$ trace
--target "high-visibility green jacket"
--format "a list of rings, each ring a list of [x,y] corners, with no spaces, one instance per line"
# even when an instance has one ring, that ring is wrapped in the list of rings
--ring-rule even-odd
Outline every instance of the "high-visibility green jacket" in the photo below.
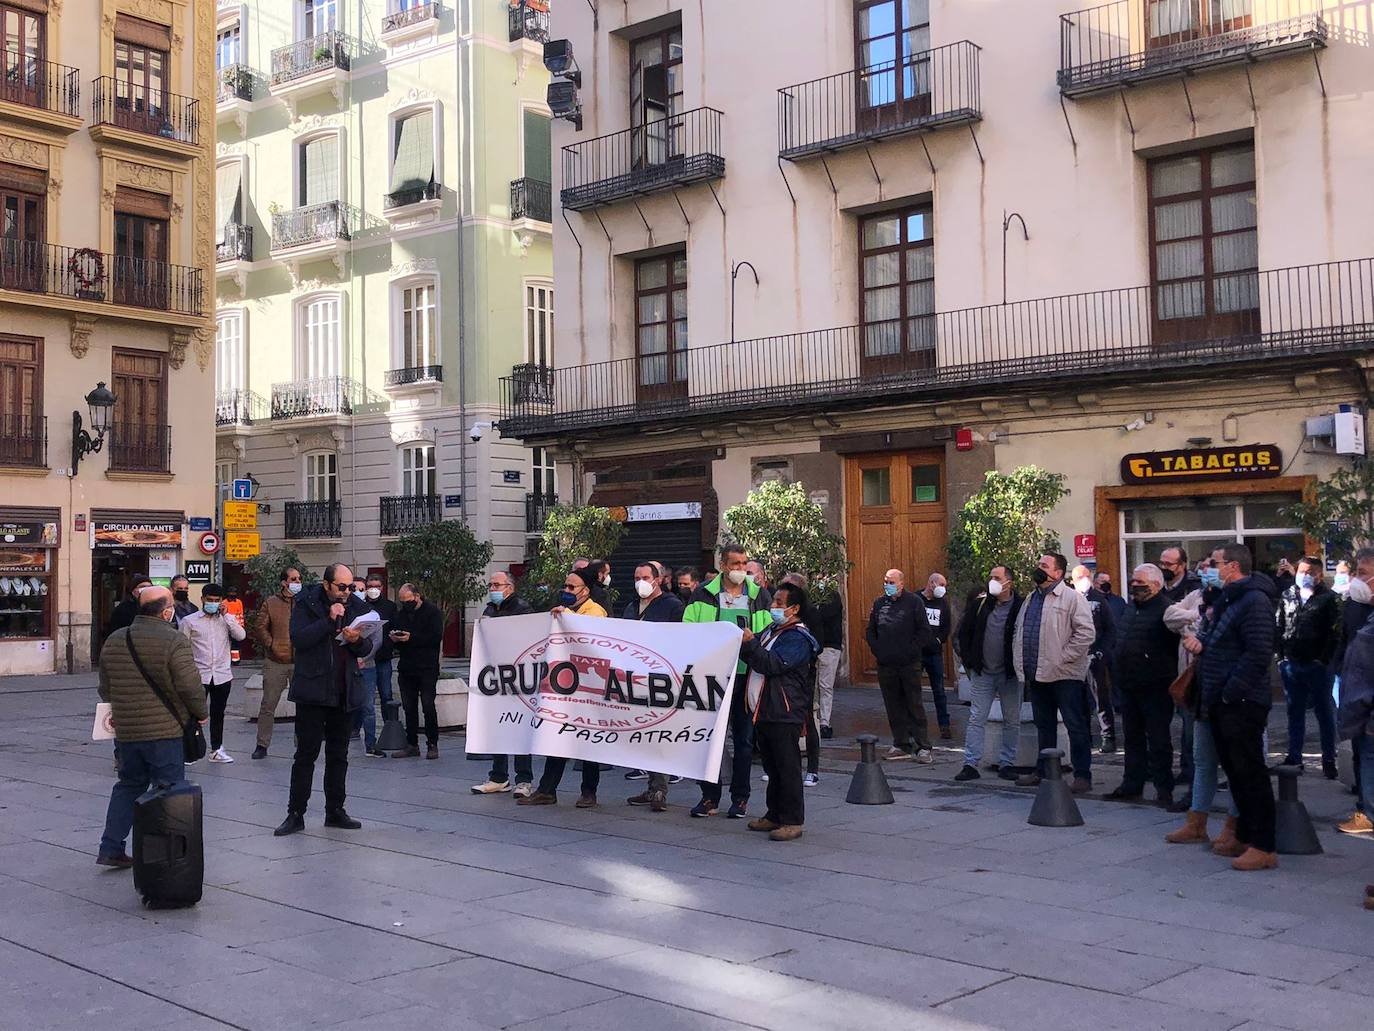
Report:
[[[691,597],[682,617],[683,623],[709,623],[723,620],[720,599],[723,574],[718,574],[714,579],[699,586]],[[757,635],[772,625],[770,610],[772,598],[770,592],[747,580],[743,586],[749,601],[749,629]],[[747,672],[747,665],[742,660],[736,670],[740,675]],[[737,622],[732,615],[724,618]]]

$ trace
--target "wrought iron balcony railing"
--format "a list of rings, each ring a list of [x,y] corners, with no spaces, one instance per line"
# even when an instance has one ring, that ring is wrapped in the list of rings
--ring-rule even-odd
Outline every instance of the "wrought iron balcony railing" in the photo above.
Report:
[[[385,371],[384,380],[386,387],[404,386],[419,383],[437,383],[443,381],[443,367],[439,365],[423,365]]]
[[[0,101],[79,118],[80,111],[79,72],[75,69],[48,61],[6,52],[0,65]]]
[[[341,32],[335,30],[297,41],[272,51],[270,81],[272,86],[283,85],[319,72],[350,69],[352,55],[356,49],[352,38]]]
[[[193,315],[204,314],[201,269],[99,252],[91,248],[70,248],[36,242],[0,238],[0,288]]]
[[[224,104],[233,100],[252,101],[254,97],[254,72],[247,64],[231,64],[217,69],[216,104]]]
[[[267,402],[261,395],[246,389],[227,390],[216,393],[216,426],[232,425],[249,426],[268,420],[269,409]]]
[[[229,223],[224,226],[223,239],[216,244],[216,262],[253,261],[253,227],[247,224],[237,223]]]
[[[538,222],[552,223],[551,184],[535,179],[526,177],[513,180],[510,185],[510,206],[511,218],[515,220],[527,218]]]
[[[358,209],[342,201],[329,201],[272,214],[272,251],[278,251],[298,247],[350,240],[360,227],[361,215]]]
[[[171,426],[140,423],[117,422],[110,425],[109,436],[109,469],[116,471],[160,473],[170,473]]]
[[[41,416],[0,412],[0,466],[15,466],[41,468],[46,466],[47,420]]]
[[[441,517],[440,498],[437,494],[386,496],[380,498],[380,535],[393,536],[406,533],[439,522]]]
[[[561,205],[570,210],[582,210],[695,182],[721,178],[726,173],[721,143],[721,111],[703,106],[636,127],[563,147]]]
[[[290,540],[339,538],[341,534],[341,502],[337,500],[320,501],[289,501],[285,503],[285,537]]]
[[[334,415],[351,415],[358,406],[366,401],[366,392],[361,384],[347,377],[336,376],[309,379],[273,384],[271,391],[271,419],[278,420]]]
[[[627,427],[775,405],[815,405],[943,398],[992,385],[1052,385],[1089,376],[1196,376],[1200,369],[1344,354],[1374,350],[1374,257],[1221,277],[1190,297],[1187,317],[1173,317],[1184,304],[1176,290],[1141,287],[1083,293],[936,313],[910,340],[914,347],[903,350],[891,323],[820,330],[686,349],[678,352],[549,370],[549,390],[532,390],[520,368],[502,381],[501,434],[516,437],[601,427]]]
[[[430,200],[439,199],[442,193],[442,184],[431,180],[429,183],[399,190],[388,193],[384,199],[384,210],[389,211]]]
[[[513,367],[509,381],[509,390],[513,403],[517,405],[550,406],[554,403],[555,375],[556,371],[554,367],[533,363],[524,363]]]
[[[1141,0],[1118,0],[1114,3],[1061,15],[1059,86],[1064,95],[1076,97],[1163,77],[1174,77],[1216,66],[1247,62],[1325,47],[1329,31],[1321,12],[1327,0],[1174,0],[1146,3]]]
[[[527,492],[525,496],[525,529],[527,534],[538,534],[542,532],[549,513],[559,502],[556,494]]]
[[[440,4],[434,2],[414,3],[402,10],[396,0],[391,0],[388,13],[383,16],[380,30],[384,34],[391,33],[430,21],[438,20]]]
[[[525,39],[542,44],[549,40],[549,22],[550,14],[547,2],[532,3],[527,0],[512,0],[509,10],[509,42]]]
[[[161,90],[150,90],[124,79],[101,77],[93,81],[92,118],[93,125],[110,125],[175,142],[196,145],[200,144],[200,114],[198,100]]]
[[[779,156],[790,160],[838,150],[887,137],[970,123],[981,119],[979,67],[980,48],[967,40],[913,54],[899,62],[888,62],[789,86],[778,91]]]

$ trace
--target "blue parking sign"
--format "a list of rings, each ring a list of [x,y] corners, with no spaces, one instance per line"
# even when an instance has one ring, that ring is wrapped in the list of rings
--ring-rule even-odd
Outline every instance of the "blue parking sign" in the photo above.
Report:
[[[232,486],[232,496],[234,500],[251,500],[251,490],[252,484],[250,479],[234,479]]]

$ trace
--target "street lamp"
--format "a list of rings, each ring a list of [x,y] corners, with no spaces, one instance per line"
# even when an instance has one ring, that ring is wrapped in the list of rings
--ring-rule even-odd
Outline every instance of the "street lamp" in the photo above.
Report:
[[[85,396],[88,407],[90,421],[94,436],[84,428],[81,412],[73,411],[72,460],[69,476],[75,477],[79,463],[84,456],[101,450],[109,425],[110,414],[116,402],[116,397],[106,386],[105,381],[99,381],[96,388]]]

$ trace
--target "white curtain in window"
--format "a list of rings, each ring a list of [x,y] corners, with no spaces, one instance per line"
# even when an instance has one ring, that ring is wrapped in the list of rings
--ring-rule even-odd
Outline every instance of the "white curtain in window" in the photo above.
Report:
[[[246,385],[246,356],[243,344],[243,318],[240,312],[222,314],[217,320],[216,357],[216,392],[243,390]]]
[[[314,299],[305,303],[301,311],[298,379],[312,379],[340,376],[342,367],[342,338],[340,322],[340,298],[332,296]]]
[[[240,217],[242,166],[240,162],[236,160],[218,166],[216,170],[216,245],[224,243],[225,228],[229,223],[238,221]]]

